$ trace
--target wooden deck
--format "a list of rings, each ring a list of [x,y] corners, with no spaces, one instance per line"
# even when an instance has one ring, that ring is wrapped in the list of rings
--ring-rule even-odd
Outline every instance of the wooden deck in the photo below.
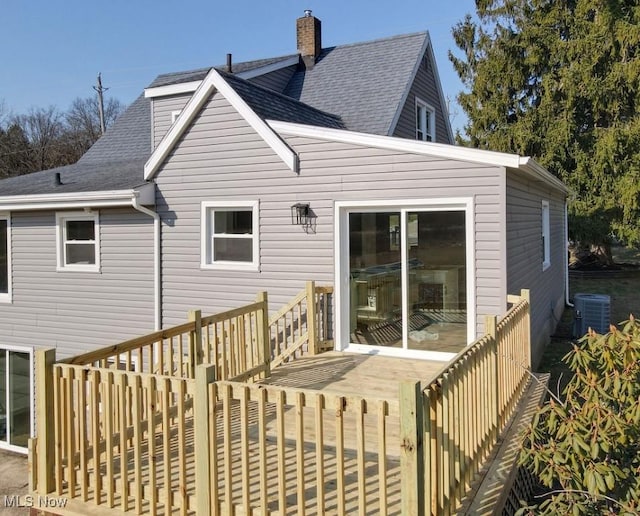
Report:
[[[268,507],[270,514],[299,514],[301,510],[310,514],[353,514],[366,505],[362,514],[401,514],[401,485],[399,427],[399,390],[401,380],[431,381],[442,368],[443,363],[338,352],[329,352],[314,356],[306,356],[276,368],[269,377],[251,386],[221,382],[211,419],[216,445],[211,465],[216,481],[215,494],[222,515],[229,512],[229,500],[236,514],[253,514],[259,506]],[[90,464],[84,475],[64,467],[61,496],[75,496],[62,514],[82,514],[88,506],[78,502],[77,495],[100,502],[99,514],[122,513],[124,508],[132,512],[153,513],[148,500],[156,498],[157,514],[195,513],[195,454],[193,404],[186,402],[184,419],[168,420],[157,428],[154,436],[142,439],[141,454],[136,459],[131,442],[113,443],[118,449],[112,457],[114,485],[97,484],[101,494],[96,494],[96,468],[103,475],[108,463],[101,460],[98,469]],[[283,411],[266,396],[267,388],[283,389]],[[338,399],[344,412],[337,421],[334,401]],[[265,391],[265,404],[261,406],[253,394]],[[242,394],[225,398],[225,386]],[[304,392],[304,405],[298,405],[294,393]],[[180,463],[187,465],[180,479],[170,472],[181,470]],[[140,497],[132,496],[137,490],[147,494]],[[132,498],[124,502],[123,491]],[[158,497],[148,496],[151,488]],[[135,499],[143,502],[136,508]]]
[[[529,361],[529,293],[508,298],[513,305],[504,318],[486,317],[487,334],[457,355],[451,363],[334,352],[320,353],[329,343],[327,308],[330,289],[309,284],[307,290],[267,321],[267,297],[262,293],[257,302],[223,314],[203,317],[196,311],[187,323],[63,361],[55,361],[55,349],[36,352],[38,437],[29,441],[32,493],[70,500],[67,506],[54,511],[61,514],[209,514],[216,515],[365,514],[450,514],[458,506],[508,420],[526,384]]]
[[[286,387],[301,388],[336,393],[343,395],[357,395],[369,398],[398,399],[400,382],[405,380],[430,381],[442,370],[444,363],[432,361],[358,354],[332,351],[315,356],[304,356],[291,363],[285,364],[273,370],[271,376],[259,383]]]

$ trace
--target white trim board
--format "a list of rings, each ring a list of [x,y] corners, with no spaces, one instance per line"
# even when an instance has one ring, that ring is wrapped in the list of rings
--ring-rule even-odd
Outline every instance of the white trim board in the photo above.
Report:
[[[50,209],[58,209],[114,207],[132,206],[133,199],[137,198],[140,204],[151,205],[155,204],[155,186],[150,183],[135,189],[104,191],[56,193],[6,196],[0,197],[0,211],[16,211]]]
[[[476,266],[475,239],[475,203],[472,197],[453,197],[449,198],[389,199],[366,201],[336,201],[334,205],[334,283],[336,332],[335,346],[336,350],[343,351],[347,350],[374,353],[380,353],[379,347],[351,343],[349,338],[350,328],[349,286],[348,247],[349,238],[348,231],[348,213],[355,210],[376,211],[382,208],[387,209],[429,211],[458,210],[465,212],[466,277],[467,321],[467,345],[473,343],[477,337]],[[447,360],[449,354],[404,349],[400,351],[413,358],[433,359],[438,355],[440,360]],[[403,262],[407,253],[403,251]],[[403,302],[403,309],[406,313],[406,307]],[[402,297],[406,300],[406,292]]]
[[[196,91],[203,81],[197,80],[163,86],[152,87],[144,89],[144,94],[146,98],[153,98],[179,94],[188,93],[192,93]],[[236,76],[247,80],[253,78],[273,72],[299,63],[299,56],[295,55],[285,59],[266,65],[241,72],[235,74]]]
[[[144,166],[144,176],[146,180],[152,179],[181,136],[215,91],[219,92],[276,153],[291,170],[297,173],[299,168],[298,156],[263,119],[259,117],[216,70],[212,68],[208,74],[189,101],[176,121],[154,151]]]
[[[531,158],[517,155],[453,145],[419,141],[395,137],[375,135],[339,129],[335,129],[271,120],[266,121],[278,134],[312,138],[397,151],[489,165],[519,169],[565,194],[569,193],[568,188],[558,179]]]

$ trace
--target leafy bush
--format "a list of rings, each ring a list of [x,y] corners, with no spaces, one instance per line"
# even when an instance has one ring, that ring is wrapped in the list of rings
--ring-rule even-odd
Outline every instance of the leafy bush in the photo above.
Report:
[[[575,374],[563,392],[563,398],[552,395],[549,401],[538,411],[526,432],[519,462],[529,468],[549,491],[548,496],[538,506],[525,508],[520,513],[552,514],[640,514],[640,324],[632,317],[624,323],[621,330],[611,325],[610,333],[601,336],[590,330],[563,359]]]

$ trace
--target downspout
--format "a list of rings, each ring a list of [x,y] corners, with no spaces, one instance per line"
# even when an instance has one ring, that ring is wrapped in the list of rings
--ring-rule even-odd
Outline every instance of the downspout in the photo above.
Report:
[[[155,332],[161,329],[161,280],[160,275],[161,271],[160,252],[160,231],[161,227],[160,222],[160,215],[156,212],[145,207],[139,204],[139,195],[136,191],[132,198],[132,207],[136,210],[153,218],[154,220],[154,320]]]
[[[564,264],[565,286],[565,306],[566,306],[572,309],[574,305],[570,302],[569,279],[569,272],[568,268],[569,264],[568,257],[568,211],[567,202],[565,198],[564,207],[564,240],[566,248],[564,254]]]

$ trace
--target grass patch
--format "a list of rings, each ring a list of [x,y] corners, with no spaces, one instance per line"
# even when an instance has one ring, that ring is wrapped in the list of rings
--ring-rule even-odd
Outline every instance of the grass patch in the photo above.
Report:
[[[628,320],[630,313],[640,319],[640,272],[630,277],[622,277],[613,272],[608,276],[595,278],[571,276],[569,280],[570,299],[577,293],[583,293],[602,294],[610,296],[611,302],[610,320],[613,325]],[[572,308],[566,308],[555,335],[546,349],[538,368],[539,372],[549,372],[551,375],[549,387],[554,392],[561,392],[571,377],[572,373],[561,360],[571,350],[574,342],[572,338],[573,312]],[[613,249],[616,262],[623,263],[640,263],[640,250],[617,247]]]

